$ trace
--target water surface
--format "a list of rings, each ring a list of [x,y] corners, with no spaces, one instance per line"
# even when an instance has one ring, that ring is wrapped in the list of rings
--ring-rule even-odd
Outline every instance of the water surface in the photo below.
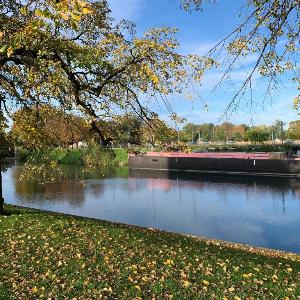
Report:
[[[58,176],[54,182],[38,180],[27,182],[18,179],[24,167],[20,166],[12,166],[4,175],[4,196],[7,203],[83,216],[160,229],[169,231],[213,238],[300,253],[300,181],[295,179],[252,177],[236,177],[232,176],[208,175],[197,176],[153,171],[136,171],[125,169],[117,169],[105,170],[104,174],[84,175],[78,169],[74,169],[65,171],[66,178]]]

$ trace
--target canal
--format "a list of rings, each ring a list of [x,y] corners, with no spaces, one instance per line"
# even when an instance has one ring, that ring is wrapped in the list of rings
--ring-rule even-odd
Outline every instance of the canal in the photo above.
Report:
[[[191,175],[154,171],[133,171],[126,168],[108,169],[97,174],[87,175],[75,168],[67,168],[63,170],[65,176],[57,176],[50,181],[37,179],[29,181],[20,180],[24,166],[11,166],[3,176],[4,202],[17,205],[112,221],[175,232],[247,244],[300,253],[300,180],[279,178],[222,176],[218,175]]]

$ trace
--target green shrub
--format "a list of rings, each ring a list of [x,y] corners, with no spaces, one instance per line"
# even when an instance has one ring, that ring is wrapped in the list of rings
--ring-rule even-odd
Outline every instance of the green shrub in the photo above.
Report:
[[[68,153],[69,149],[61,148],[54,148],[49,150],[49,157],[52,161],[53,160],[57,162],[61,162],[59,161],[63,160],[67,153]]]
[[[31,151],[29,156],[27,157],[26,162],[28,162],[32,164],[38,164],[43,163],[49,160],[50,160],[51,149],[44,149],[42,150],[37,150]]]
[[[58,161],[59,164],[69,165],[78,166],[82,166],[84,163],[83,154],[81,150],[79,149],[73,149],[71,150],[67,150],[63,157],[60,159]]]
[[[114,149],[113,151],[115,155],[115,157],[113,161],[113,164],[117,166],[124,166],[128,165],[128,150],[123,148],[119,148],[121,149]]]
[[[22,148],[18,149],[17,148],[16,157],[17,161],[24,162],[27,160],[31,153],[30,151],[26,149],[20,149]]]
[[[115,157],[114,151],[110,150],[106,150],[102,147],[101,146],[96,144],[93,144],[89,146],[91,147],[86,148],[83,152],[83,161],[85,166],[88,170],[102,167],[101,168],[106,166],[113,165],[113,161]]]
[[[26,161],[32,164],[40,164],[52,161],[58,164],[64,165],[77,166],[83,166],[89,169],[102,168],[106,166],[124,166],[128,165],[128,153],[127,149],[105,149],[99,145],[95,144],[91,144],[88,148],[80,149],[57,148],[32,151],[31,152],[26,150],[22,149],[18,152],[18,159],[21,161]]]

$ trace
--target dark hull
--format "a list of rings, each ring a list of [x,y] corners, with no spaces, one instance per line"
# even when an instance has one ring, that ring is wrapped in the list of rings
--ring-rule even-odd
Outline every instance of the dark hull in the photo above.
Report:
[[[300,160],[268,159],[247,159],[225,158],[202,158],[180,157],[172,157],[146,156],[137,155],[129,157],[129,168],[133,169],[154,170],[160,170],[176,172],[202,173],[217,174],[245,175],[264,176],[295,177],[300,177]]]

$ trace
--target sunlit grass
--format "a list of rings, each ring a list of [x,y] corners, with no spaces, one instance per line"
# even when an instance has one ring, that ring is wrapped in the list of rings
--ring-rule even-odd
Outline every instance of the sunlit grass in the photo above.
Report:
[[[205,299],[300,299],[300,264],[298,256],[287,255],[285,259],[281,253],[263,251],[259,253],[251,253],[233,245],[229,247],[222,243],[205,241],[177,235],[99,221],[6,206],[6,215],[0,217],[0,299]]]

